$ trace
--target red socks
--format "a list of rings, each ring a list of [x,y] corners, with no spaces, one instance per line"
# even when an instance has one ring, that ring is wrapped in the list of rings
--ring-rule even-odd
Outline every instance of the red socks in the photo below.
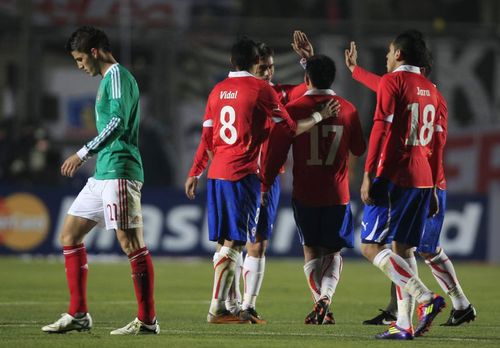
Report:
[[[63,253],[65,261],[66,276],[70,294],[70,303],[68,313],[73,316],[77,313],[87,313],[86,292],[88,267],[86,250],[83,243],[75,246],[63,246]]]
[[[152,324],[155,322],[154,293],[154,270],[151,256],[147,248],[145,247],[129,254],[128,257],[131,265],[133,282],[138,305],[138,319],[146,324]]]

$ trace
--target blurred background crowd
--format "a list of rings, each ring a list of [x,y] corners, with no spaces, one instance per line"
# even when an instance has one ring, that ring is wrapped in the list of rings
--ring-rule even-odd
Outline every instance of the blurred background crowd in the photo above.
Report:
[[[205,101],[212,86],[225,77],[229,69],[229,46],[240,35],[247,35],[256,40],[267,42],[275,51],[276,74],[273,81],[283,83],[301,83],[303,71],[290,45],[293,30],[300,29],[307,33],[317,52],[329,55],[336,61],[338,73],[334,88],[337,93],[354,102],[358,109],[368,135],[376,95],[352,81],[344,64],[343,51],[351,40],[356,40],[359,51],[359,64],[379,74],[385,73],[385,55],[388,42],[402,30],[413,28],[424,31],[435,60],[432,78],[450,104],[450,151],[448,158],[451,191],[484,192],[489,187],[480,184],[498,170],[500,153],[494,145],[500,135],[500,2],[495,0],[299,0],[274,1],[250,0],[0,0],[0,182],[5,185],[81,187],[84,180],[92,174],[93,165],[86,165],[76,180],[65,179],[58,174],[62,159],[95,135],[93,105],[99,78],[90,78],[76,69],[73,61],[63,48],[67,37],[78,25],[91,24],[104,29],[110,37],[115,57],[133,72],[140,86],[142,109],[141,142],[147,186],[182,187],[199,138]],[[472,173],[459,170],[465,158]],[[491,151],[490,158],[483,158],[485,152]]]

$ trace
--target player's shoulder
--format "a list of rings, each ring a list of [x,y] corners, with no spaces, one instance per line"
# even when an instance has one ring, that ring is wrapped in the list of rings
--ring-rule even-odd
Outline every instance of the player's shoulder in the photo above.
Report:
[[[345,98],[341,96],[337,95],[335,95],[334,99],[338,100],[340,104],[342,109],[346,109],[350,111],[355,111],[356,109],[355,105]]]

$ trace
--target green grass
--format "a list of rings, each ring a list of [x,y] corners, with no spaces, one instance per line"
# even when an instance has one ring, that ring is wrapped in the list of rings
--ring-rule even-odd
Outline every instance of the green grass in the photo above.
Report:
[[[377,309],[385,306],[390,284],[383,274],[368,262],[345,259],[343,274],[332,307],[337,324],[325,326],[303,325],[303,319],[312,307],[300,260],[284,260],[268,259],[264,284],[258,302],[258,312],[270,322],[266,325],[209,325],[205,321],[210,299],[213,272],[209,261],[155,259],[157,314],[161,324],[161,334],[157,336],[111,337],[108,331],[124,325],[135,317],[135,301],[128,262],[113,263],[91,262],[88,285],[88,302],[95,325],[90,333],[71,332],[63,335],[51,335],[40,332],[40,327],[55,320],[67,307],[68,296],[63,264],[59,261],[36,260],[27,262],[17,258],[0,258],[0,347],[203,347],[361,347],[414,346],[459,347],[466,344],[476,347],[500,346],[500,267],[480,264],[459,263],[455,265],[465,291],[478,310],[478,317],[473,324],[450,328],[435,325],[426,336],[410,342],[397,342],[377,341],[372,337],[384,327],[363,326],[360,322],[377,314]],[[425,265],[421,263],[420,270],[424,282],[433,289],[441,291]],[[437,324],[445,321],[449,312],[449,306],[437,319]]]

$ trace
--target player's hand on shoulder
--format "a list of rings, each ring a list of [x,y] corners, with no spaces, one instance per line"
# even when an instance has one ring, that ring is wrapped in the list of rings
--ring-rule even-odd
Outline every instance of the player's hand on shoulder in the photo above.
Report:
[[[340,110],[340,104],[337,100],[331,99],[325,104],[320,105],[319,113],[320,113],[323,119],[326,119],[332,117],[337,117]]]
[[[357,51],[356,44],[353,40],[352,42],[351,40],[349,49],[345,49],[345,61],[346,65],[350,70],[352,73],[357,63]]]
[[[78,169],[83,163],[83,162],[76,153],[67,158],[63,163],[61,167],[61,175],[69,177],[73,177],[75,173]]]
[[[195,192],[197,187],[198,181],[199,180],[198,177],[194,176],[187,178],[185,184],[185,193],[188,199],[192,200],[195,199]]]

